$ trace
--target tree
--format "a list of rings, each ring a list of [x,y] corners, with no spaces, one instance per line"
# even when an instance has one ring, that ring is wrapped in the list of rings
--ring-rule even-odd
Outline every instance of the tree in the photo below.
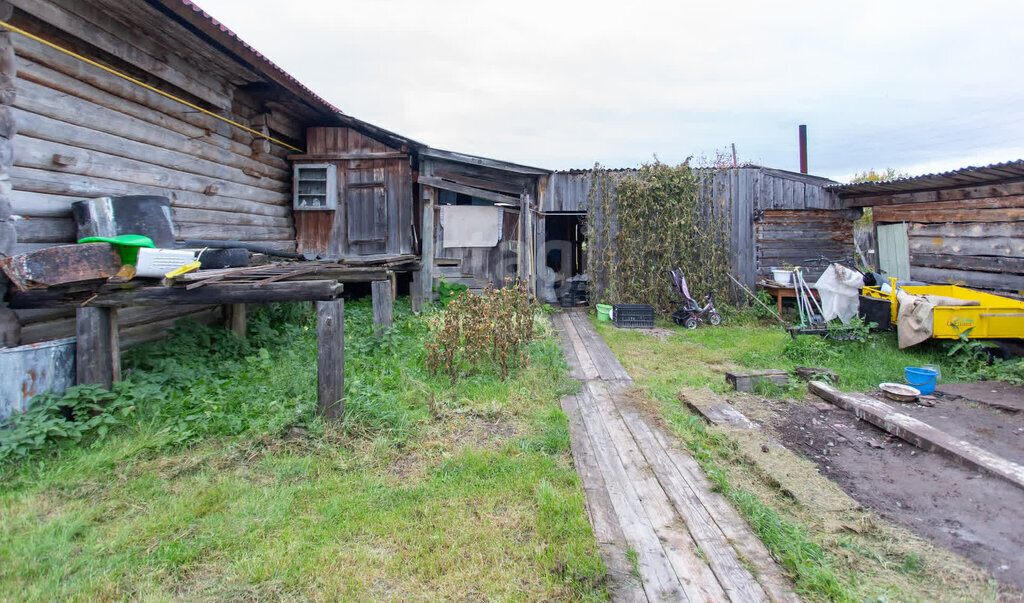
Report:
[[[910,176],[908,173],[899,171],[891,167],[877,172],[873,168],[866,171],[855,174],[849,183],[876,182],[880,182],[906,178]]]

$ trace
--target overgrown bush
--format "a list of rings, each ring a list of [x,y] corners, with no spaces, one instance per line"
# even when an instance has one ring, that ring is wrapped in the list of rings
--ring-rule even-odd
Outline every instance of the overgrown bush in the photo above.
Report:
[[[729,234],[728,207],[701,194],[702,184],[698,175],[687,162],[673,167],[656,161],[641,167],[636,174],[619,179],[616,186],[607,171],[595,166],[592,182],[588,220],[588,260],[591,270],[590,289],[592,302],[652,304],[659,312],[669,313],[677,307],[677,296],[672,289],[668,271],[679,266],[688,281],[693,298],[712,293],[719,301],[725,301],[729,291]]]
[[[113,391],[108,391],[97,385],[86,385],[71,387],[62,395],[48,393],[35,397],[28,411],[13,416],[5,429],[0,430],[0,463],[11,458],[25,457],[49,448],[70,442],[81,443],[104,438],[110,429],[124,424],[134,412],[139,399],[144,397],[144,389],[129,382],[114,383]]]
[[[536,303],[532,301],[524,283],[507,281],[506,287],[497,290],[489,286],[480,296],[465,291],[452,300],[440,320],[434,342],[427,344],[427,366],[433,374],[447,374],[453,384],[458,378],[495,367],[500,369],[502,378],[507,378],[511,369],[523,367],[528,360],[525,347],[533,338],[534,314],[537,309]]]

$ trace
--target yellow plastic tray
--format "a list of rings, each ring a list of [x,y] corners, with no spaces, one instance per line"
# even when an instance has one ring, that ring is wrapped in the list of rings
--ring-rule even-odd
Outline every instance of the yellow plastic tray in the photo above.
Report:
[[[949,339],[958,339],[961,332],[971,329],[969,334],[971,338],[1024,338],[1024,302],[1000,296],[951,285],[931,285],[927,286],[908,286],[902,287],[906,292],[917,295],[937,295],[967,300],[978,300],[979,306],[939,306],[934,309],[932,338]],[[898,312],[898,305],[894,295],[883,293],[876,287],[867,287],[862,290],[862,294],[869,297],[890,300],[892,309],[891,320],[895,325]]]

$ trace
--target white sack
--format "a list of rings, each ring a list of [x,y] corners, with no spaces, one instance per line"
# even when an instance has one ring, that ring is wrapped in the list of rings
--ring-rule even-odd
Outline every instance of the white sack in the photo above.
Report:
[[[819,292],[824,320],[829,321],[838,317],[843,324],[848,324],[852,318],[858,314],[859,308],[859,294],[864,285],[863,276],[859,273],[838,264],[832,264],[815,283],[814,287]]]

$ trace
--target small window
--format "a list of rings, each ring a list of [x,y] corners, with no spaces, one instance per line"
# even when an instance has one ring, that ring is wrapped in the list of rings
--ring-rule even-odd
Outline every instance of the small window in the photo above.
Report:
[[[337,208],[337,170],[334,164],[307,164],[294,166],[294,210],[333,210]]]

